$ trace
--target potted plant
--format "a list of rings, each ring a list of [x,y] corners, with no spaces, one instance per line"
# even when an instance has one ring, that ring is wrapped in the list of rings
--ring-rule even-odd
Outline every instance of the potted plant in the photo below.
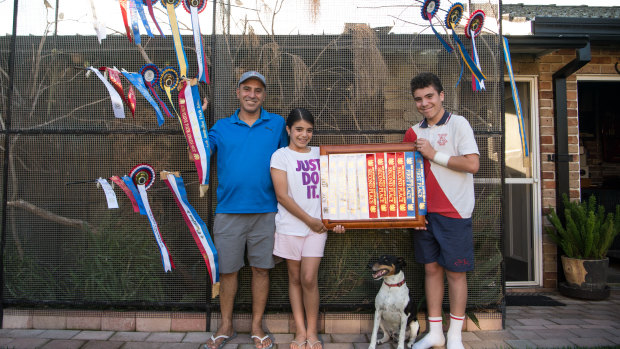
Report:
[[[605,213],[605,208],[601,205],[597,205],[595,195],[590,196],[587,201],[580,202],[572,201],[564,193],[563,198],[564,208],[564,220],[560,219],[553,208],[547,216],[552,225],[545,227],[550,237],[562,250],[564,254],[560,257],[567,283],[560,283],[559,290],[563,295],[581,298],[598,300],[608,298],[610,289],[607,285],[607,271],[609,260],[606,256],[609,249],[620,229],[620,205],[616,206],[615,213]]]

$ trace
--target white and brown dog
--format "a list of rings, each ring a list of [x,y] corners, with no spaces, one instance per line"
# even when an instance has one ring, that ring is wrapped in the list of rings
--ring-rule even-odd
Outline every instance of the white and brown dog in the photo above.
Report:
[[[375,309],[374,324],[369,349],[375,349],[376,345],[385,343],[391,338],[398,339],[398,344],[397,349],[404,349],[405,339],[410,337],[406,347],[411,348],[415,341],[419,329],[416,308],[410,300],[409,292],[402,269],[406,264],[402,257],[396,257],[389,255],[382,255],[377,261],[368,263],[368,267],[372,269],[372,277],[376,280],[383,280],[383,283],[375,299]],[[383,332],[383,337],[377,341],[378,331],[379,327]]]

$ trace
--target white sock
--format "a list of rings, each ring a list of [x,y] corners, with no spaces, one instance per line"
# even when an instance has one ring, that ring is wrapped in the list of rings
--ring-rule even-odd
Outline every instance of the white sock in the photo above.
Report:
[[[464,349],[462,342],[461,333],[464,320],[465,316],[460,317],[452,314],[450,314],[450,326],[447,335],[447,349]]]
[[[413,349],[427,349],[432,347],[443,346],[445,343],[445,338],[443,333],[442,322],[442,317],[429,317],[429,332],[419,341],[414,344]]]

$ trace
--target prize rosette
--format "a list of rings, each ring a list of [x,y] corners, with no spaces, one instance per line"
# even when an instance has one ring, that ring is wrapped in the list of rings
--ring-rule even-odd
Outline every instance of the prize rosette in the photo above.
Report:
[[[190,9],[190,5],[191,7],[195,7],[198,9],[198,13],[199,13],[203,12],[206,7],[207,3],[207,0],[181,0],[184,8],[188,13],[191,13]]]
[[[154,64],[146,64],[140,68],[140,73],[143,77],[145,81],[146,82],[154,86],[158,84],[160,76],[160,72],[158,67]]]
[[[161,0],[161,3],[164,8],[167,8],[167,4],[169,4],[174,5],[175,8],[178,7],[181,1],[182,0]],[[155,3],[155,1],[152,2]]]
[[[179,74],[175,68],[168,66],[161,71],[161,75],[159,81],[159,85],[162,90],[173,90],[178,86],[179,82]],[[163,0],[161,1],[167,1]]]
[[[429,20],[433,17],[434,17],[437,12],[439,9],[439,0],[425,0],[421,8],[421,14],[423,19],[425,20]]]
[[[481,10],[477,10],[472,13],[470,17],[466,26],[465,34],[468,38],[477,37],[481,33],[483,26],[485,18],[485,13]]]
[[[446,27],[447,27],[454,30],[455,29],[462,18],[464,11],[464,5],[460,3],[457,2],[452,5],[448,11],[445,20]]]
[[[154,181],[155,177],[155,172],[152,166],[148,164],[144,163],[143,164],[139,164],[134,167],[131,171],[129,176],[136,185],[144,185],[145,189],[149,189],[152,185]]]

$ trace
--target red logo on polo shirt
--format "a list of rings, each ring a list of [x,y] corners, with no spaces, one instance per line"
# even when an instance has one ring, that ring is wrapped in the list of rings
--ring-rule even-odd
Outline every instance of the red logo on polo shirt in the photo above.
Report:
[[[447,138],[447,134],[438,134],[439,138],[438,143],[440,146],[444,146],[448,142],[446,136]]]

